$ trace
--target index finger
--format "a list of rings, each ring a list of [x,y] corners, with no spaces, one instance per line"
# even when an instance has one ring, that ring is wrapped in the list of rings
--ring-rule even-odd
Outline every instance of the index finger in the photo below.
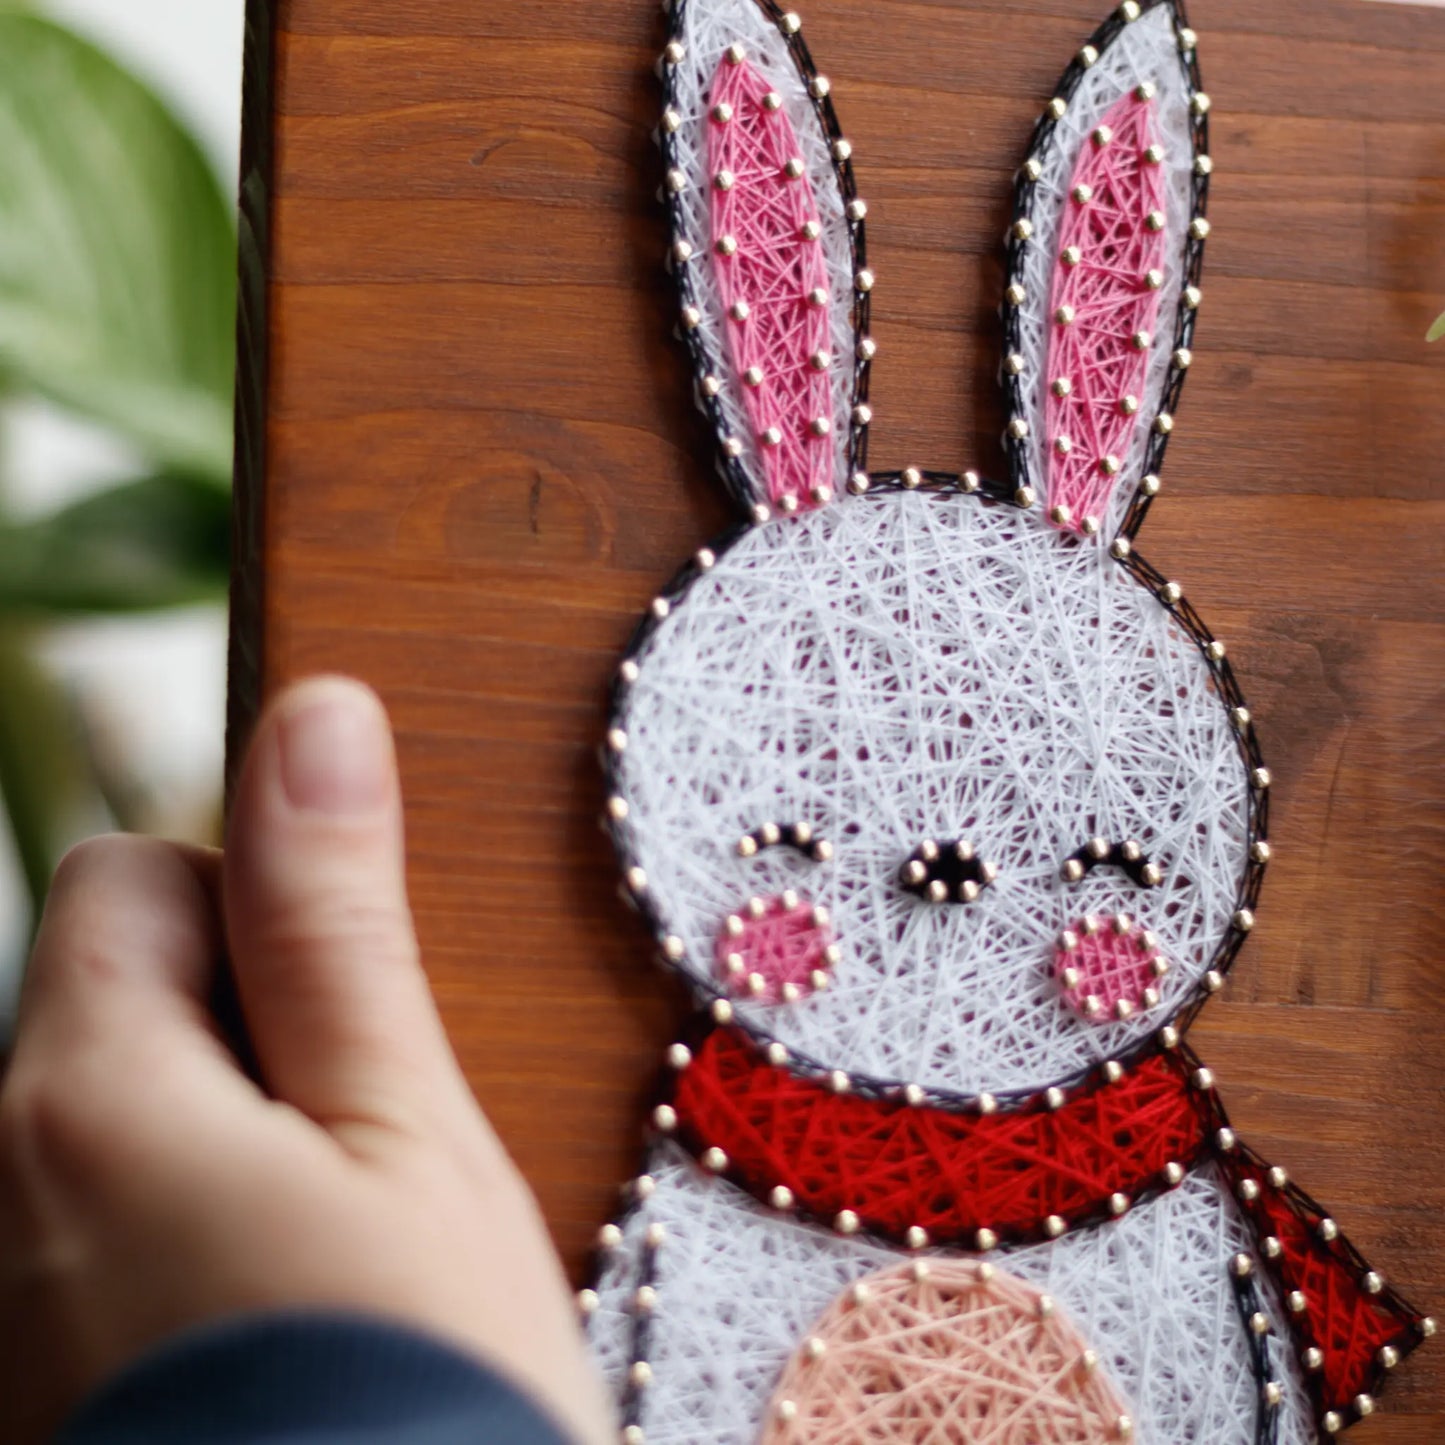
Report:
[[[22,991],[12,1074],[33,1054],[51,1059],[120,1031],[146,1036],[158,1028],[179,1028],[214,1037],[207,1001],[220,960],[221,934],[217,905],[220,864],[219,853],[150,839],[116,836],[93,839],[70,851],[55,873]]]

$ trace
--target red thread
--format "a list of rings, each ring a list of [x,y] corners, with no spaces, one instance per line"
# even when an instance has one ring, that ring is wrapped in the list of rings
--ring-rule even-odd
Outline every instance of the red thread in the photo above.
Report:
[[[673,1099],[684,1142],[696,1151],[719,1147],[728,1157],[730,1175],[761,1200],[784,1184],[802,1210],[829,1222],[846,1209],[854,1212],[865,1229],[903,1243],[915,1225],[936,1241],[976,1246],[978,1230],[990,1230],[1005,1238],[1040,1237],[1050,1215],[1071,1223],[1108,1215],[1110,1198],[1158,1186],[1170,1162],[1188,1167],[1205,1150],[1211,1097],[1189,1086],[1183,1060],[1161,1055],[1145,1059],[1115,1083],[1084,1087],[1051,1110],[1042,1098],[1017,1111],[987,1115],[834,1092],[827,1084],[769,1064],[749,1037],[735,1028],[717,1028],[701,1043],[677,1082]]]
[[[1067,1227],[1102,1220],[1205,1160],[1217,1160],[1235,1190],[1284,1302],[1294,1343],[1302,1353],[1319,1350],[1318,1368],[1306,1369],[1317,1420],[1332,1411],[1347,1421],[1360,1411],[1360,1397],[1376,1395],[1390,1369],[1429,1333],[1425,1318],[1384,1284],[1317,1205],[1235,1140],[1196,1056],[1184,1048],[1147,1056],[1111,1083],[1090,1083],[1068,1094],[1053,1089],[1011,1113],[970,1112],[855,1093],[845,1075],[825,1083],[769,1062],[760,1045],[737,1027],[721,1026],[697,1040],[671,1091],[679,1138],[694,1155],[720,1149],[728,1176],[755,1196],[775,1204],[778,1185],[801,1213],[917,1248],[919,1227],[930,1242],[988,1251],[995,1243],[1054,1236]]]
[[[1313,1377],[1319,1382],[1316,1396],[1321,1412],[1332,1410],[1348,1416],[1357,1395],[1375,1392],[1385,1372],[1379,1358],[1382,1347],[1392,1345],[1402,1357],[1421,1340],[1422,1316],[1382,1286],[1378,1294],[1370,1294],[1363,1284],[1369,1268],[1313,1201],[1296,1192],[1271,1186],[1265,1166],[1249,1158],[1226,1165],[1237,1184],[1251,1180],[1259,1195],[1243,1204],[1260,1236],[1273,1236],[1281,1245],[1277,1258],[1264,1257],[1285,1299],[1293,1333],[1301,1351],[1314,1347],[1322,1352],[1323,1364]],[[1288,1300],[1295,1291],[1303,1296],[1303,1311],[1288,1309]]]
[[[1076,927],[1065,932],[1054,955],[1054,972],[1069,1007],[1091,1022],[1103,1024],[1158,1004],[1155,981],[1166,969],[1152,936],[1124,915],[1100,918],[1085,917]]]
[[[1166,250],[1166,193],[1163,163],[1149,159],[1157,134],[1154,101],[1132,92],[1112,106],[1081,151],[1066,198],[1052,286],[1046,422],[1050,503],[1068,509],[1055,525],[1081,531],[1085,517],[1101,519],[1134,436],[1156,323]]]
[[[748,62],[723,59],[711,88],[708,150],[713,202],[711,214],[713,263],[725,307],[731,359],[742,384],[744,406],[762,456],[769,498],[775,502],[791,496],[803,509],[830,496],[836,456],[829,351],[831,311],[818,208],[793,125],[772,87]]]
[[[715,942],[715,955],[720,976],[732,991],[770,1002],[793,1002],[826,985],[829,962],[826,952],[832,941],[831,929],[817,920],[822,916],[808,903],[790,895],[761,900],[729,917]]]

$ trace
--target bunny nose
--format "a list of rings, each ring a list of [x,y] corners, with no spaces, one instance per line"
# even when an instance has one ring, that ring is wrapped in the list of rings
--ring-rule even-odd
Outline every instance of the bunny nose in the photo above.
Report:
[[[971,903],[996,880],[998,869],[993,862],[979,859],[972,844],[967,839],[957,839],[941,843],[930,838],[919,844],[901,867],[900,882],[904,890],[935,903]]]
[[[1167,973],[1169,965],[1159,953],[1156,936],[1136,924],[1127,914],[1099,916],[1086,915],[1076,926],[1061,933],[1053,957],[1053,970],[1067,1004],[1082,1017],[1097,1024],[1132,1017],[1135,1013],[1155,1007],[1161,998],[1156,983]]]
[[[732,993],[775,1003],[791,1003],[827,986],[839,955],[826,910],[801,899],[791,890],[770,898],[753,897],[742,910],[728,916],[715,942],[715,955],[720,977]]]

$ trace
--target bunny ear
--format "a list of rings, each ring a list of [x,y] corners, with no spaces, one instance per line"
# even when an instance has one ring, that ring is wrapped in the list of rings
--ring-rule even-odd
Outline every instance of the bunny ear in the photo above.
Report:
[[[672,230],[672,262],[681,294],[683,328],[695,366],[699,399],[719,435],[722,475],[735,497],[760,521],[774,509],[798,512],[830,501],[844,481],[866,469],[867,375],[873,348],[866,331],[872,277],[866,268],[863,202],[857,197],[849,161],[851,149],[839,130],[826,78],[814,72],[797,17],[755,0],[675,0],[662,70],[667,96],[661,132]]]
[[[1017,184],[1004,311],[1006,342],[1004,377],[1011,416],[1005,439],[1015,490],[1043,491],[1054,526],[1087,534],[1134,535],[1154,494],[1190,354],[1207,222],[1207,96],[1200,90],[1193,35],[1176,0],[1146,5],[1126,0],[1076,56],[1039,123]]]

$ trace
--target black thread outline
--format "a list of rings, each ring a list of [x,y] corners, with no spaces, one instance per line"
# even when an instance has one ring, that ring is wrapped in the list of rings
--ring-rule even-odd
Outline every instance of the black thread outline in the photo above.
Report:
[[[1111,844],[1108,851],[1101,859],[1091,851],[1091,844],[1086,844],[1076,850],[1065,861],[1065,867],[1069,863],[1078,863],[1082,871],[1080,879],[1064,879],[1068,883],[1074,883],[1101,867],[1118,867],[1140,888],[1153,892],[1162,886],[1162,882],[1150,883],[1144,878],[1144,869],[1153,862],[1151,856],[1143,852],[1141,844],[1138,858],[1130,860],[1124,853],[1125,842]]]
[[[1013,228],[1022,220],[1032,220],[1037,184],[1020,168],[1015,185],[1014,205],[1005,243],[1007,263],[1004,296],[1001,306],[1004,357],[1021,351],[1022,323],[1019,309],[1008,301],[1008,288],[1022,282],[1025,254],[1034,241],[1018,237]],[[1149,438],[1134,496],[1118,535],[1132,542],[1142,524],[1153,498],[1142,490],[1142,478],[1161,472],[1170,436],[1155,429],[1160,413],[1176,414],[1188,370],[1175,364],[1172,357],[1159,403],[1149,424]],[[1193,236],[1186,227],[1183,249],[1183,283],[1176,313],[1172,353],[1191,348],[1198,313],[1185,302],[1185,289],[1198,286],[1202,273],[1204,241]],[[1195,160],[1209,155],[1208,113],[1196,114],[1191,101],[1203,91],[1196,50],[1180,48],[1178,54],[1191,104],[1191,132]],[[1012,436],[1006,427],[1003,442],[1014,489],[1033,488],[1043,495],[1029,469],[1027,439]],[[1110,45],[1131,23],[1116,9],[1094,32],[1086,44],[1098,51],[1100,61]],[[1023,382],[1001,368],[1000,377],[1011,420],[1027,420]],[[1055,88],[1054,97],[1070,101],[1090,68],[1076,54]],[[1191,219],[1207,217],[1210,177],[1191,166]],[[1037,122],[1028,147],[1028,158],[1038,158],[1051,142],[1059,122],[1045,112]],[[1140,6],[1140,16],[1164,5],[1171,12],[1176,39],[1189,26],[1184,0],[1148,0]]]
[[[1138,494],[1120,532],[1126,554],[1116,559],[1184,625],[1204,655],[1215,690],[1229,711],[1246,706],[1228,659],[1209,655],[1214,638],[1186,598],[1171,602],[1162,595],[1166,580],[1131,548],[1151,499]],[[741,521],[693,556],[658,594],[664,614],[646,613],[627,642],[609,697],[609,729],[620,728],[626,692],[625,670],[701,574],[753,527]],[[1268,793],[1253,780],[1263,765],[1252,719],[1234,728],[1249,780],[1245,867],[1232,914],[1256,908],[1265,869],[1254,849],[1268,837]],[[898,491],[958,492],[1012,504],[1026,478],[1012,452],[1010,482],[930,470],[893,471],[870,475],[868,493],[885,494]],[[1193,999],[1184,1004],[1172,1025],[1185,1033],[1211,995],[1207,978],[1228,973],[1247,933],[1230,922]],[[716,397],[708,397],[699,383],[719,370],[695,331],[681,330],[698,384],[697,397],[720,444],[728,431]],[[790,34],[785,25],[786,12],[773,0],[752,0],[775,22],[809,95],[818,73],[800,30]],[[719,471],[734,502],[750,517],[755,498],[742,462],[719,451]],[[813,108],[830,146],[843,135],[830,95],[813,98]],[[1088,42],[1102,53],[1129,23],[1117,9],[1097,28]],[[866,475],[867,427],[854,425],[850,438],[849,475]],[[667,936],[647,894],[624,889],[624,899],[638,908],[660,944]],[[725,989],[670,963],[696,997],[706,1000],[727,999]],[[854,274],[867,266],[866,222],[851,222]],[[696,305],[688,264],[672,267],[680,308]],[[833,164],[845,205],[858,195],[851,159]],[[636,866],[619,819],[605,820],[625,871]],[[1086,69],[1076,55],[1054,93],[1067,100],[1077,88]],[[867,335],[871,295],[855,290],[854,329],[859,340]],[[1195,284],[1202,266],[1203,242],[1186,240],[1186,284]],[[688,0],[673,0],[668,39],[683,44]],[[665,191],[671,240],[683,239],[682,199]],[[855,354],[854,406],[867,400],[870,363]],[[617,757],[604,749],[603,768],[609,797],[622,795]],[[1170,7],[1176,31],[1188,25],[1183,0],[1145,0],[1139,16],[1162,4]],[[1035,128],[1029,151],[1032,156],[1050,139],[1057,123],[1045,113]],[[1181,301],[1176,330],[1176,349],[1193,337],[1193,314]],[[1020,174],[1015,197],[1015,220],[1033,203],[1033,185]],[[667,106],[676,107],[675,69],[664,59],[659,67]],[[1193,51],[1179,54],[1193,95],[1200,87],[1197,61]],[[1160,407],[1173,408],[1183,383],[1183,372],[1175,368]],[[1193,117],[1196,154],[1207,154],[1207,115]],[[659,140],[666,166],[677,166],[676,140],[661,130]],[[1195,214],[1203,215],[1209,177],[1195,175]],[[970,1096],[936,1089],[928,1097],[942,1105],[965,1103]],[[1009,283],[1017,276],[1021,242],[1009,240]],[[1120,1058],[1125,1062],[1140,1057],[1152,1044],[1148,1033]],[[1057,1082],[1057,1087],[1074,1088],[1094,1071],[1087,1067]],[[1030,1097],[1030,1090],[996,1096],[1005,1108]],[[1148,457],[1162,464],[1164,437],[1156,435]],[[1015,377],[1010,398],[1016,413],[1022,394]],[[823,1065],[796,1054],[802,1064],[824,1072]],[[907,1081],[878,1080],[879,1088],[894,1088]],[[759,1026],[743,1025],[760,1037],[771,1037]],[[1062,532],[1061,546],[1078,538]]]
[[[782,847],[795,851],[803,860],[818,863],[825,863],[829,860],[828,851],[831,847],[830,839],[809,825],[808,842],[801,842],[798,837],[799,823],[760,825],[742,835],[742,839],[752,841],[753,852],[741,856],[754,857],[770,849]],[[775,841],[769,842],[762,835],[766,827],[777,827],[779,835]]]
[[[636,1295],[644,1286],[656,1289],[659,1271],[657,1258],[660,1246],[644,1241],[639,1260],[635,1283],[632,1287],[633,1301],[628,1363],[628,1376],[624,1378],[622,1398],[619,1403],[620,1426],[624,1430],[630,1427],[641,1427],[646,1388],[635,1385],[630,1377],[632,1367],[647,1360],[655,1307],[645,1311],[636,1306]]]
[[[1213,655],[1209,646],[1216,640],[1187,599],[1169,600],[1164,577],[1131,548],[1117,563],[1147,588],[1194,642],[1211,674],[1211,685],[1230,716],[1234,738],[1244,766],[1248,797],[1244,868],[1229,923],[1192,997],[1184,1002],[1171,1024],[1183,1035],[1215,991],[1210,978],[1227,976],[1249,931],[1233,920],[1256,909],[1263,882],[1264,863],[1255,856],[1256,846],[1268,840],[1268,784],[1261,784],[1263,762],[1252,718],[1242,725],[1234,719],[1239,708],[1249,713],[1228,657]],[[666,604],[661,617],[653,610],[643,615],[626,645],[609,696],[609,730],[623,730],[628,687],[626,671],[695,582],[753,527],[741,523],[695,555],[658,594]],[[972,497],[981,505],[1004,504],[1012,489],[1006,482],[928,471],[916,486],[905,472],[874,473],[868,491],[848,504],[854,506],[907,491]],[[663,955],[664,962],[705,1006],[729,998],[725,990],[702,974],[693,975]],[[639,911],[660,946],[668,935],[648,892],[623,889],[623,899]],[[637,865],[628,845],[625,821],[608,817],[603,820],[626,871]],[[926,1099],[942,1107],[977,1108],[977,1096],[940,1088],[927,1088]],[[624,796],[618,755],[604,747],[602,765],[608,797]],[[854,1075],[855,1081],[884,1095],[913,1081]],[[1155,1047],[1155,1034],[1146,1033],[1117,1060],[1126,1066]],[[825,1074],[831,1070],[824,1063],[789,1048],[797,1072]],[[1087,1066],[1055,1082],[1065,1090],[1078,1087],[1103,1068],[1103,1064]],[[999,1092],[995,1097],[1001,1107],[1014,1107],[1036,1096],[1037,1089]],[[737,1025],[756,1038],[771,1042],[773,1036],[761,1025],[739,1020]],[[1096,545],[1061,532],[1060,545]]]
[[[801,31],[790,34],[784,24],[786,12],[772,0],[752,0],[776,23],[780,36],[799,73],[828,146],[843,205],[843,221],[849,229],[852,273],[855,280],[867,267],[866,221],[847,218],[848,204],[859,198],[851,159],[838,160],[834,147],[845,138],[829,95],[816,96],[811,87],[819,75]],[[718,447],[717,470],[731,499],[747,515],[768,497],[762,478],[754,488],[742,457],[729,457],[721,445],[730,433],[718,397],[708,395],[703,384],[708,376],[725,377],[728,372],[706,348],[698,332],[679,325],[678,332],[689,353],[694,374],[696,403],[709,420]],[[851,413],[868,402],[870,365],[857,348],[869,334],[871,297],[854,285],[852,314],[855,348],[847,468],[849,476],[867,469],[868,423],[859,423]],[[689,269],[706,258],[706,247],[697,246],[688,262],[677,262],[671,247],[686,238],[682,198],[664,188],[671,240],[667,262],[678,291],[679,312],[698,305]],[[673,0],[668,41],[683,44],[688,0]],[[667,170],[680,169],[676,137],[659,128],[658,140]],[[663,58],[660,66],[666,107],[677,108],[676,70]]]
[[[1236,742],[1247,768],[1248,802],[1245,867],[1235,911],[1256,907],[1265,868],[1254,849],[1268,838],[1269,788],[1255,777],[1264,768],[1257,735],[1230,662],[1212,651],[1213,636],[1188,600],[1165,592],[1170,583],[1131,547],[1154,498],[1138,485],[1118,536],[1126,545],[1114,558],[1172,614],[1201,650],[1217,696],[1230,712]],[[1012,501],[1032,485],[1022,439],[1004,436],[1011,480],[1007,483],[936,471],[887,472],[868,477],[868,492],[883,494],[912,490],[977,496],[984,501]],[[622,665],[633,662],[671,608],[751,526],[739,524],[694,556],[659,594],[668,609],[642,618],[624,651]],[[810,85],[818,74],[800,32],[787,33],[782,9],[772,0],[753,0],[773,19],[806,85],[830,148],[843,137],[830,96],[815,96]],[[1187,369],[1172,362],[1151,427],[1140,477],[1159,474],[1170,436],[1155,427],[1160,412],[1176,413]],[[700,382],[718,370],[695,332],[684,332],[698,386],[698,399],[720,442],[728,433],[717,400],[704,394]],[[1425,1338],[1420,1314],[1387,1285],[1379,1298],[1415,1318],[1392,1343],[1402,1361]],[[733,500],[749,514],[756,498],[740,459],[720,455],[719,470]],[[1228,974],[1248,931],[1232,921],[1211,962],[1210,973]],[[848,450],[850,476],[867,476],[867,424],[853,421]],[[1202,272],[1203,240],[1185,232],[1184,287],[1197,287]],[[1172,351],[1191,348],[1197,313],[1180,295]],[[1130,21],[1116,9],[1087,41],[1102,54]],[[1070,1092],[1107,1085],[1104,1064],[1079,1071],[1055,1086]],[[1191,219],[1206,216],[1210,174],[1191,167]],[[925,1102],[935,1107],[978,1108],[977,1097],[944,1090],[924,1090]],[[1036,185],[1021,172],[1016,183],[1013,222],[1030,217]],[[854,277],[867,267],[866,225],[849,220]],[[1182,1037],[1214,991],[1205,983],[1173,1023]],[[870,292],[854,288],[853,325],[859,342],[868,336]],[[853,407],[867,402],[870,361],[855,350]],[[1162,4],[1170,8],[1176,33],[1188,26],[1184,0],[1143,0],[1134,19]],[[837,161],[833,164],[845,206],[858,195],[851,160]],[[1086,68],[1076,56],[1053,93],[1066,101],[1073,96]],[[1267,1408],[1261,1393],[1258,1445],[1273,1445],[1279,1411]],[[1202,91],[1196,51],[1179,49],[1190,98]],[[1208,156],[1208,116],[1190,109],[1195,156]],[[1004,299],[1005,355],[1018,350],[1019,312]],[[620,724],[628,682],[619,672],[608,699],[611,726]],[[1020,276],[1023,245],[1010,224],[1006,287]],[[1126,1066],[1166,1047],[1158,1034],[1147,1035],[1120,1061]],[[896,1093],[902,1082],[853,1077],[852,1088],[879,1096]],[[678,968],[690,990],[717,1004],[729,1002],[721,991]],[[1046,114],[1035,127],[1028,154],[1035,155],[1050,141],[1056,122]],[[646,893],[626,895],[642,912],[660,941],[665,932]],[[688,263],[673,267],[681,305],[695,305]],[[1047,1091],[1020,1091],[996,1096],[1000,1107],[1026,1107]],[[822,1064],[790,1049],[788,1066],[799,1073],[828,1073]],[[1003,380],[1012,417],[1022,415],[1022,385],[1015,376]],[[1231,1152],[1211,1143],[1186,1168],[1210,1156],[1231,1176]],[[606,820],[619,856],[628,867],[633,862],[619,820]],[[606,751],[602,760],[610,796],[619,794],[617,757]],[[688,0],[673,0],[670,38],[681,38]],[[673,238],[682,238],[681,202],[675,196],[667,202]],[[633,1324],[634,1360],[644,1357],[648,1321]],[[645,1244],[641,1283],[651,1283],[656,1271],[655,1248]],[[664,132],[659,141],[669,167],[676,165],[676,144]],[[1198,1066],[1198,1058],[1182,1039],[1173,1050],[1186,1065]],[[1318,1421],[1324,1411],[1317,1377],[1307,1376]],[[1368,1266],[1342,1233],[1338,1246],[1362,1270]],[[1284,1191],[1305,1208],[1324,1211],[1292,1184]],[[1378,1395],[1389,1372],[1377,1363],[1369,1392]],[[664,86],[669,106],[677,98],[672,76],[664,61]],[[748,1024],[736,1024],[759,1045],[772,1036]],[[1224,1108],[1209,1089],[1213,1117],[1228,1129]],[[641,1405],[630,1384],[624,1426]],[[1146,1202],[1171,1185],[1140,1191],[1133,1202]],[[1267,1358],[1255,1361],[1261,1392],[1268,1368]],[[1070,1230],[1108,1222],[1109,1217],[1070,1223]],[[1292,1318],[1288,1325],[1297,1350],[1304,1349]],[[1258,1233],[1256,1218],[1241,1201],[1246,1217]],[[1236,1145],[1250,1161],[1259,1156]]]
[[[1258,1391],[1256,1438],[1255,1445],[1277,1445],[1280,1414],[1280,1404],[1269,1404],[1264,1395],[1266,1383],[1278,1380],[1271,1367],[1269,1342],[1276,1332],[1273,1320],[1269,1334],[1262,1336],[1256,1334],[1249,1324],[1253,1314],[1261,1313],[1270,1318],[1250,1270],[1250,1274],[1242,1276],[1230,1270],[1229,1276]]]

